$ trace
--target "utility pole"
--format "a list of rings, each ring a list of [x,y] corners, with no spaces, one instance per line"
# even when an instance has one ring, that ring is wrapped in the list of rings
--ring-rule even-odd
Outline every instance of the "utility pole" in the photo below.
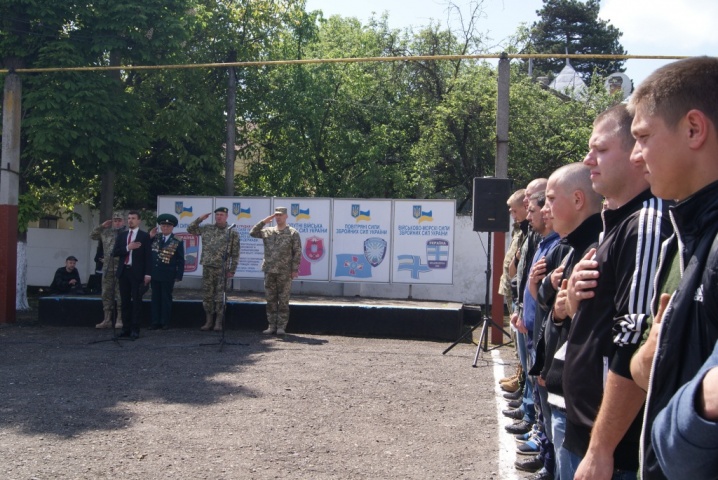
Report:
[[[18,214],[19,188],[21,114],[21,78],[11,69],[5,78],[3,101],[2,138],[2,154],[0,158],[0,324],[14,323],[16,319]]]
[[[504,179],[508,178],[509,125],[509,99],[510,77],[510,62],[507,54],[502,52],[498,66],[498,83],[496,129],[496,138],[497,144],[495,164],[495,177]],[[496,325],[503,325],[503,299],[498,293],[502,270],[494,267],[492,283],[492,300],[491,317]],[[506,241],[505,232],[494,232],[495,239],[492,262],[494,266],[503,265]],[[502,332],[496,328],[492,328],[491,335],[491,342],[495,344],[502,344]]]

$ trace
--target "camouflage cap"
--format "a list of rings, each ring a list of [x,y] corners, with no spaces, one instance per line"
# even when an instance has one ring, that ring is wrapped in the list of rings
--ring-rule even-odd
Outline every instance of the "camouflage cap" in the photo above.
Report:
[[[124,216],[122,212],[120,211],[114,211],[112,217],[113,219],[118,218],[124,219]]]
[[[178,225],[178,218],[171,214],[162,214],[157,217],[157,223],[161,225],[172,225],[173,227]]]
[[[287,213],[287,208],[285,207],[276,207],[275,210],[274,214],[279,214],[286,215]]]

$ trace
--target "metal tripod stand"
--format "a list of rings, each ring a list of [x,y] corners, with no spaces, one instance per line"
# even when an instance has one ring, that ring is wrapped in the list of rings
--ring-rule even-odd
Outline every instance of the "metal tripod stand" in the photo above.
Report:
[[[490,312],[490,297],[491,275],[492,271],[491,266],[491,258],[492,232],[488,232],[488,245],[486,263],[486,278],[485,301],[482,316],[483,320],[481,324],[482,328],[480,338],[477,347],[472,367],[477,367],[478,360],[482,349],[486,352],[512,343],[512,339],[508,342],[504,343],[488,348],[488,336],[489,326],[491,325],[498,329],[510,339],[512,335],[504,330],[503,326],[495,323],[491,317]]]

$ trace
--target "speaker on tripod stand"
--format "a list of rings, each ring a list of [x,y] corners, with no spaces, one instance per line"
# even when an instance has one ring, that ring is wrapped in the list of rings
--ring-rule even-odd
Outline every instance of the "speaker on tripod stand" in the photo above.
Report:
[[[504,330],[503,325],[496,324],[491,317],[489,305],[492,275],[491,260],[492,232],[507,232],[510,228],[510,217],[506,201],[510,197],[512,185],[510,180],[490,177],[477,178],[473,182],[473,230],[477,232],[486,232],[488,239],[488,247],[486,251],[486,278],[485,301],[482,314],[481,334],[472,366],[476,367],[481,350],[488,351],[488,331],[491,324],[510,339],[512,335]],[[503,343],[494,348],[506,345]]]
[[[492,232],[507,232],[510,227],[510,216],[506,202],[510,196],[512,185],[510,180],[491,177],[475,177],[473,183],[473,200],[472,209],[473,231],[478,232],[486,232],[488,239],[488,247],[486,251],[486,280],[485,302],[482,308],[482,320],[461,336],[442,353],[445,354],[480,326],[482,330],[473,364],[475,368],[483,344],[484,351],[488,351],[488,329],[491,324],[500,330],[511,339],[510,334],[504,330],[502,325],[498,325],[491,319],[489,307],[490,303],[491,277],[492,272],[491,261]]]

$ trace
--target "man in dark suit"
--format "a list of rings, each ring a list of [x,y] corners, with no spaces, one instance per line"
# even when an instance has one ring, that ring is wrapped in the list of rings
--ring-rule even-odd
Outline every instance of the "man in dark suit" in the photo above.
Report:
[[[128,337],[134,340],[139,338],[142,304],[142,296],[145,292],[151,279],[151,239],[148,233],[139,229],[139,212],[133,210],[128,213],[127,222],[128,230],[119,234],[116,240],[113,252],[113,257],[119,257],[118,262],[117,275],[122,306],[127,306],[122,309],[123,321],[123,328],[120,337]]]
[[[184,259],[184,242],[172,234],[173,229],[178,223],[178,218],[170,214],[163,214],[158,216],[157,220],[160,227],[160,235],[154,227],[149,235],[153,237],[152,248],[152,266],[151,277],[152,299],[152,319],[150,330],[162,329],[167,331],[171,319],[172,295],[175,281],[181,281],[183,277],[185,260]]]

